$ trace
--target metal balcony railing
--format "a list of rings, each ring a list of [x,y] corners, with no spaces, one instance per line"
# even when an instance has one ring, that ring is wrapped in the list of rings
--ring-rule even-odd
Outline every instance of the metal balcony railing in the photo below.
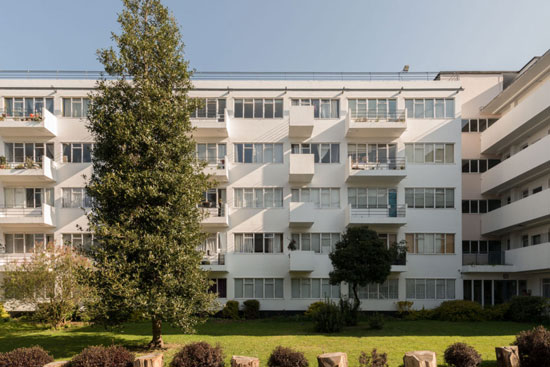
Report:
[[[505,260],[505,251],[490,251],[486,253],[475,253],[463,254],[463,262],[462,260],[463,265],[506,265]]]
[[[197,157],[198,160],[202,162],[206,162],[207,163],[207,167],[209,167],[217,169],[225,169],[226,160],[226,156],[221,157],[213,156],[215,157],[210,156],[208,157]]]
[[[388,207],[380,208],[381,207],[375,208],[351,208],[351,216],[354,217],[405,217],[406,213],[406,205],[389,205]]]
[[[406,158],[395,158],[379,160],[374,162],[366,162],[366,156],[364,159],[358,158],[354,159],[352,156],[351,162],[351,166],[352,170],[404,170],[406,166]]]
[[[223,217],[225,216],[226,208],[225,210],[226,204],[216,205],[216,203],[210,202],[204,202],[199,205],[199,207],[200,207],[209,214],[209,217]]]
[[[204,265],[225,265],[225,254],[223,253],[216,253],[218,254],[208,255],[204,255],[202,261],[200,262]]]
[[[351,112],[350,118],[355,122],[405,122],[406,116],[406,109],[390,111],[377,111]]]
[[[16,207],[8,207],[2,206],[4,207],[0,207],[0,217],[39,217],[43,215],[43,207],[30,208]]]

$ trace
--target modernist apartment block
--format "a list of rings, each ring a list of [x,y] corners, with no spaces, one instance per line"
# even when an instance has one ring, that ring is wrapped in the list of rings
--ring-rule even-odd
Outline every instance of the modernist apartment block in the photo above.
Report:
[[[204,253],[203,268],[209,272],[220,301],[258,299],[263,310],[304,310],[313,302],[328,298],[336,299],[350,295],[346,284],[329,285],[331,266],[329,255],[347,226],[367,226],[377,231],[387,245],[406,240],[407,257],[396,262],[385,284],[372,284],[360,290],[363,310],[396,311],[396,301],[414,301],[414,308],[433,308],[445,300],[470,299],[486,305],[501,303],[517,294],[550,295],[550,244],[550,149],[549,130],[550,54],[533,60],[519,72],[481,72],[322,74],[195,74],[193,97],[203,99],[205,105],[192,115],[197,158],[207,162],[206,171],[212,175],[212,185],[200,204],[206,214],[201,226],[209,236],[199,250]],[[89,93],[94,90],[95,80],[29,74],[0,78],[0,152],[8,163],[0,170],[0,266],[10,259],[23,258],[48,242],[90,246],[93,235],[77,229],[86,227],[85,208],[89,206],[83,174],[90,174],[93,143],[85,125]]]

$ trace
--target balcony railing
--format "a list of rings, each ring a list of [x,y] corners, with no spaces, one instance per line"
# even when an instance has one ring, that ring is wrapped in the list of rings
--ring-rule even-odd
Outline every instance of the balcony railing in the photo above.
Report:
[[[199,121],[203,120],[220,122],[224,122],[225,120],[225,108],[224,111],[216,114],[215,116],[197,116],[199,117],[192,116],[191,119],[194,120],[199,120]]]
[[[352,156],[351,162],[351,166],[352,170],[404,170],[406,166],[406,158],[396,158],[381,160],[374,162],[366,162],[362,160],[353,159]]]
[[[211,203],[207,202],[203,203],[199,206],[206,212],[207,212],[209,217],[224,217],[225,215],[225,205],[220,205],[216,207],[215,203]],[[211,207],[210,205],[215,205]]]
[[[406,265],[406,253],[400,253],[402,254],[398,254],[397,258],[393,261],[392,265],[402,266]]]
[[[216,253],[218,254],[208,255],[204,255],[202,260],[201,263],[203,265],[225,265],[225,254],[223,253]]]
[[[490,251],[487,253],[477,253],[463,254],[463,258],[462,263],[464,265],[505,265],[505,251]]]
[[[217,169],[225,169],[226,161],[226,156],[222,156],[224,157],[215,157],[201,158],[197,158],[198,160],[202,162],[206,162],[206,166],[210,168]]]
[[[379,112],[377,111],[361,113],[351,113],[350,119],[357,123],[362,122],[405,122],[406,118],[406,109],[401,109],[403,110],[399,110],[384,112]]]
[[[353,218],[362,217],[391,217],[389,218],[398,217],[405,217],[406,213],[406,205],[391,205],[384,208],[351,208],[351,215]]]
[[[34,208],[4,207],[0,207],[0,217],[39,217],[43,215],[43,208],[41,207]]]

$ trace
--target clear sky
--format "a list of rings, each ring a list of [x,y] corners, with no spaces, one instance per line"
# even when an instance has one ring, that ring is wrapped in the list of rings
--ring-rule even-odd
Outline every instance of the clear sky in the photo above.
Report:
[[[186,55],[192,67],[200,71],[400,71],[404,64],[410,64],[410,71],[468,70],[517,70],[535,55],[540,55],[550,48],[550,0],[263,0],[164,0],[179,22],[186,47]],[[121,6],[120,0],[0,0],[2,47],[0,54],[0,70],[28,69],[35,70],[101,70],[94,51],[111,44],[110,32],[119,30],[116,18]]]

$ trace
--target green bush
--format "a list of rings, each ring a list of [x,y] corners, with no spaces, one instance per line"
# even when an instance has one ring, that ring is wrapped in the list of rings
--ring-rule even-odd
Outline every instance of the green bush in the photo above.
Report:
[[[317,301],[310,304],[308,308],[304,314],[305,317],[312,320],[316,317],[315,316],[323,306],[325,302],[321,301]]]
[[[228,300],[225,305],[222,311],[222,315],[224,318],[236,320],[239,319],[239,302],[237,301],[232,300]]]
[[[358,314],[357,310],[354,310],[352,301],[348,299],[344,300],[345,299],[340,299],[339,304],[340,312],[342,316],[343,321],[346,326],[354,326],[358,324]]]
[[[472,347],[464,343],[455,343],[447,348],[444,353],[444,359],[447,364],[452,367],[477,367],[482,361],[481,355]]]
[[[516,338],[514,345],[518,346],[518,350],[519,354],[521,367],[534,367],[547,366],[550,359],[550,332],[541,325],[530,330],[521,332]]]
[[[457,300],[446,301],[434,310],[434,318],[441,321],[484,321],[484,313],[480,304],[471,301]]]
[[[512,297],[506,317],[510,320],[520,322],[542,322],[548,319],[549,302],[546,298],[534,296],[515,296],[517,297]]]
[[[389,367],[387,360],[387,353],[378,354],[377,349],[375,348],[371,351],[370,355],[362,351],[359,360],[359,367]]]
[[[174,357],[170,365],[172,367],[224,367],[224,357],[222,348],[218,345],[214,347],[205,342],[196,342],[185,345]]]
[[[38,346],[28,348],[19,348],[6,353],[0,353],[0,367],[42,367],[47,364],[55,360],[44,350]]]
[[[424,320],[430,320],[434,319],[435,314],[434,310],[426,310],[424,307],[420,310],[411,310],[406,314],[404,314],[404,319],[411,321]]]
[[[7,312],[2,303],[0,303],[0,320],[8,320],[10,317],[9,313]]]
[[[129,351],[125,348],[121,346],[117,346],[113,345],[108,347],[100,346],[92,346],[85,349],[71,360],[69,366],[72,367],[132,367],[135,358],[134,354]]]
[[[269,358],[267,363],[268,367],[308,367],[308,362],[303,353],[286,347],[279,346],[274,349]]]
[[[384,325],[384,316],[378,313],[374,313],[374,314],[370,316],[368,320],[368,324],[370,329],[380,330],[383,329]]]
[[[260,304],[258,300],[247,300],[243,302],[244,308],[244,315],[246,319],[257,319],[259,316]]]
[[[398,311],[398,315],[401,317],[403,317],[411,313],[412,311],[412,307],[414,302],[410,301],[399,301],[396,303]]]
[[[508,312],[510,305],[509,303],[504,303],[499,305],[491,306],[485,306],[484,311],[484,316],[486,320],[495,321],[503,321],[507,320],[506,316]]]
[[[339,332],[342,328],[344,324],[344,321],[341,313],[339,307],[330,301],[323,303],[318,312],[314,315],[315,326],[315,330],[319,332],[326,332],[330,333],[335,332]]]

